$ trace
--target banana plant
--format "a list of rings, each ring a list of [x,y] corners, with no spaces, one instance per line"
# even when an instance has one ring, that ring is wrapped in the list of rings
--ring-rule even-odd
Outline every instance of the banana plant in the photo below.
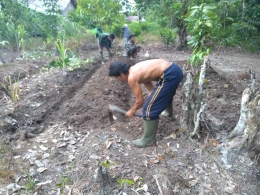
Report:
[[[58,49],[60,56],[60,60],[62,68],[63,75],[66,75],[66,70],[65,72],[66,66],[70,65],[69,64],[69,60],[66,53],[68,49],[69,50],[70,50],[69,48],[65,48],[65,35],[63,34],[61,38],[58,39],[55,43],[57,49]]]

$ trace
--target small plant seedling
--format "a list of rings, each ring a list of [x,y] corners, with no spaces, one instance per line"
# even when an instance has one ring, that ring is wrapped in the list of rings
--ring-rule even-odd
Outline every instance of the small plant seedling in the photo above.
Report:
[[[27,194],[30,190],[34,190],[36,182],[32,176],[29,176],[28,181],[25,186],[26,188],[26,192]]]
[[[122,188],[125,183],[130,184],[128,185],[133,185],[136,183],[132,180],[128,179],[118,179],[117,181],[119,184],[121,188]]]
[[[71,182],[71,178],[70,177],[62,176],[61,177],[60,182],[56,184],[56,187],[61,188],[59,189],[63,190],[67,184]]]

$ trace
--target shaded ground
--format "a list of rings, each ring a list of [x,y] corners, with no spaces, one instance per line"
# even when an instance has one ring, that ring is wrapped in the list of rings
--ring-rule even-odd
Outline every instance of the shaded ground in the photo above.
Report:
[[[212,64],[207,74],[207,82],[206,87],[208,98],[207,114],[223,122],[220,128],[208,130],[203,129],[204,141],[191,140],[186,132],[179,132],[179,117],[181,106],[181,89],[179,89],[174,99],[174,113],[177,120],[173,122],[162,116],[160,120],[156,147],[136,148],[132,146],[131,141],[138,138],[142,135],[142,120],[138,118],[130,119],[114,112],[115,124],[110,124],[108,117],[108,104],[114,104],[126,110],[130,108],[134,101],[134,97],[130,89],[127,85],[107,76],[110,60],[103,66],[96,60],[92,63],[86,64],[81,68],[63,75],[61,70],[40,71],[42,67],[47,65],[54,56],[45,56],[38,59],[14,60],[6,66],[1,66],[0,77],[2,84],[6,75],[10,75],[17,80],[19,74],[20,101],[15,105],[6,95],[6,90],[2,87],[0,97],[0,131],[1,135],[0,162],[0,194],[25,194],[26,190],[31,194],[88,194],[150,194],[154,195],[189,194],[242,194],[255,195],[259,194],[259,172],[250,159],[240,155],[235,155],[228,166],[223,166],[219,158],[219,154],[216,146],[225,140],[227,135],[235,126],[239,118],[240,102],[242,92],[250,83],[247,73],[248,66],[255,70],[258,78],[260,65],[258,56],[232,50],[221,52],[218,56],[214,54],[210,57]],[[146,46],[151,58],[164,58],[177,63],[182,67],[186,64],[190,53],[177,51],[159,46]],[[80,55],[83,59],[90,58],[97,58],[94,45],[83,45]],[[143,53],[134,61],[130,61],[121,56],[121,46],[115,46],[117,53],[114,60],[120,59],[133,64],[138,61],[145,60]],[[106,170],[108,174],[104,173],[94,181],[93,177],[101,162],[110,164]],[[131,186],[127,179],[135,180],[135,184]],[[125,182],[120,186],[117,179]],[[7,61],[9,55],[2,55]],[[31,190],[28,186],[35,182]],[[144,89],[144,96],[148,95]]]

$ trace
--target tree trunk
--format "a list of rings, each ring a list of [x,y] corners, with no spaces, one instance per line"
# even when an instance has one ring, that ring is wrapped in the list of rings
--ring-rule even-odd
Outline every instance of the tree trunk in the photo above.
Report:
[[[235,149],[240,151],[243,150],[249,153],[250,158],[257,164],[259,163],[260,143],[260,123],[259,119],[260,95],[259,91],[255,92],[254,83],[254,76],[253,76],[251,88],[246,88],[243,93],[241,103],[240,116],[239,120],[236,126],[230,134],[228,138],[227,142],[223,143],[219,148],[220,151],[223,155],[222,161],[226,164],[228,163],[228,155],[231,150]],[[252,77],[252,71],[251,74]]]
[[[179,29],[178,34],[179,38],[178,49],[182,49],[187,46],[187,41],[186,36],[187,38],[186,26],[182,24],[178,27]]]
[[[180,120],[180,127],[182,131],[190,132],[191,136],[195,136],[196,134],[199,138],[200,121],[200,117],[206,107],[205,98],[203,87],[206,71],[209,65],[209,61],[208,57],[205,57],[203,65],[201,67],[200,74],[199,83],[195,82],[195,78],[199,71],[198,68],[194,69],[190,66],[190,71],[185,73],[185,77],[183,86],[182,91],[183,96],[182,109]]]

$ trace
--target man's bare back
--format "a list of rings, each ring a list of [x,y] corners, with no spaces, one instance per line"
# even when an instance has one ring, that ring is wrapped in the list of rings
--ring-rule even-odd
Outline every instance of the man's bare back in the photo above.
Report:
[[[154,91],[154,87],[152,83],[152,81],[159,81],[159,80],[163,74],[171,65],[169,61],[162,59],[151,59],[153,60],[148,60],[135,64],[137,65],[131,66],[131,67],[123,62],[119,61],[112,63],[110,67],[110,71],[109,75],[115,77],[120,81],[124,82],[128,82],[128,84],[132,90],[136,98],[136,100],[134,104],[131,109],[127,111],[126,116],[131,117],[133,117],[135,112],[143,106],[144,102],[145,102],[140,84],[143,84],[148,91],[148,95],[150,96],[150,94]]]
[[[161,76],[166,69],[170,66],[170,62],[163,59],[151,59],[153,60],[149,60],[138,63],[130,68],[129,70],[128,81],[134,80],[138,82],[139,83],[144,83],[154,81],[158,81]]]

